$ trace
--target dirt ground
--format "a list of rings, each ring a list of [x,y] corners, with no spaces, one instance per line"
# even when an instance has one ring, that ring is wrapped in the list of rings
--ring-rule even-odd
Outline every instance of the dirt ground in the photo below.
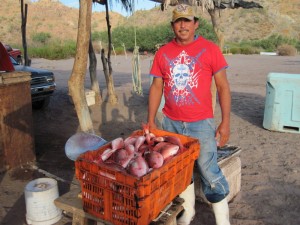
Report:
[[[266,56],[260,55],[229,55],[225,57],[229,64],[228,75],[232,93],[231,138],[229,144],[239,146],[242,150],[240,156],[242,164],[241,192],[229,203],[231,225],[291,225],[300,224],[300,172],[299,121],[295,121],[298,127],[298,133],[271,131],[263,128],[267,76],[271,72],[300,74],[300,56],[292,57]],[[51,100],[49,107],[45,110],[33,111],[33,118],[35,138],[35,149],[37,157],[37,170],[25,169],[10,171],[0,174],[0,218],[1,224],[12,225],[19,225],[26,224],[25,215],[26,211],[24,195],[24,187],[30,181],[38,177],[53,177],[58,180],[60,196],[73,188],[78,188],[78,184],[74,175],[74,162],[67,158],[64,151],[64,146],[68,138],[80,130],[76,113],[73,106],[69,100],[67,84],[73,65],[73,59],[63,60],[32,59],[32,66],[52,70],[56,76],[57,89]],[[115,88],[119,101],[118,105],[111,105],[106,102],[107,94],[100,58],[98,55],[98,75],[104,103],[99,106],[95,105],[90,107],[95,132],[107,140],[122,136],[127,136],[133,131],[141,128],[141,123],[146,121],[149,84],[148,73],[153,55],[142,55],[141,62],[143,97],[132,93],[132,80],[131,75],[132,67],[131,56],[122,56],[112,57],[114,73]],[[214,224],[214,216],[209,206],[197,200],[196,205],[197,213],[192,225],[200,224],[207,225]],[[294,93],[297,95],[293,99],[295,118],[299,118],[299,93]],[[71,225],[71,219],[67,214],[56,225]],[[216,107],[216,122],[220,117],[220,109]],[[86,82],[86,88],[91,84],[87,75]]]

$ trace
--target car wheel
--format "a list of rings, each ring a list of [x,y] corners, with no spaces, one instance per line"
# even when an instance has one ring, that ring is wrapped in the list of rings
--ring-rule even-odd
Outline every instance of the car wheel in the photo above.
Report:
[[[35,109],[43,109],[47,107],[49,105],[50,101],[50,97],[48,97],[44,99],[38,101],[32,102],[32,108]]]

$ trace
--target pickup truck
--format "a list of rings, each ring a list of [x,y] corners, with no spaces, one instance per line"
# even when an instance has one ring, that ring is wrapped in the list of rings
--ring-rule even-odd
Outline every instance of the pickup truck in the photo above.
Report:
[[[46,107],[50,103],[50,98],[53,94],[56,88],[55,78],[53,72],[43,69],[39,69],[27,66],[21,65],[9,54],[4,46],[0,40],[0,71],[7,72],[19,71],[30,72],[31,74],[31,79],[30,86],[31,90],[32,108],[35,109],[41,109]]]
[[[22,53],[21,50],[13,48],[9,45],[8,44],[4,44],[4,46],[10,56],[12,56],[18,63],[22,65],[23,63],[22,57]]]
[[[53,72],[43,69],[39,69],[22,65],[21,65],[11,56],[9,56],[15,70],[17,71],[21,71],[30,72],[31,74],[31,89],[32,105],[33,109],[42,109],[48,106],[49,102],[50,102],[50,98],[53,94],[56,88],[55,77],[53,73]]]
[[[46,107],[50,103],[50,98],[53,94],[56,88],[55,78],[54,73],[48,70],[34,68],[27,66],[21,65],[10,55],[8,53],[4,46],[0,41],[0,71],[7,72],[20,71],[31,72],[31,91],[32,105],[33,109],[41,109]]]

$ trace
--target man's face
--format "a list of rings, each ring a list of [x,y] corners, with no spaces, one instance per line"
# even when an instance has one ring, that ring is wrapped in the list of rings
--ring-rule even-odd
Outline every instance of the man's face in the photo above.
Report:
[[[176,21],[172,23],[172,27],[175,34],[177,43],[182,44],[180,45],[185,45],[190,43],[193,42],[196,29],[197,29],[199,24],[198,21],[190,20],[184,18],[180,18],[176,20]]]

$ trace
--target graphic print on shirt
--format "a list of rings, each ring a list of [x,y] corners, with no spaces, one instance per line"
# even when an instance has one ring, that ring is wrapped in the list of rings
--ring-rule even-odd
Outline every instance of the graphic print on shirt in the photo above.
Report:
[[[184,51],[182,51],[177,57],[172,60],[168,59],[167,60],[169,64],[169,82],[165,84],[171,87],[169,94],[169,99],[174,101],[177,106],[182,106],[196,104],[194,103],[200,104],[199,100],[193,92],[193,88],[197,88],[198,84],[198,77],[201,70],[202,66],[198,59],[204,51],[202,51],[195,57],[190,56]],[[197,63],[197,71],[194,70]]]

